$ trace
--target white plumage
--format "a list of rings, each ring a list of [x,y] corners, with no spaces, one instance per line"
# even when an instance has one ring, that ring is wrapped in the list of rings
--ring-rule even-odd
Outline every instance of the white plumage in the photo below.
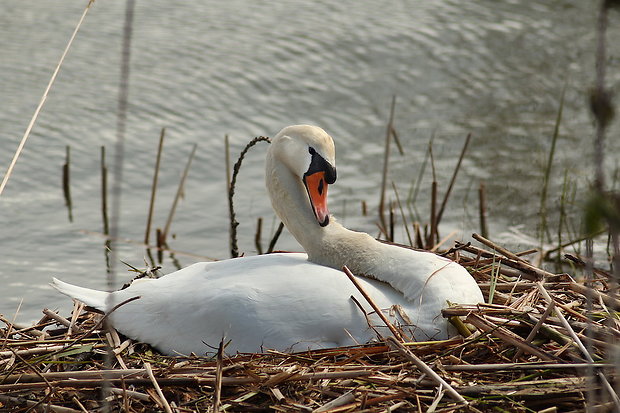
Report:
[[[335,179],[335,154],[332,140],[321,128],[299,125],[283,129],[274,139],[268,151],[266,181],[274,209],[308,254],[275,254],[196,264],[159,278],[134,281],[130,287],[110,294],[75,286],[54,279],[53,286],[63,293],[103,311],[132,297],[141,297],[120,307],[110,316],[113,326],[125,335],[149,343],[166,354],[213,353],[223,336],[228,343],[226,353],[255,352],[270,348],[285,351],[298,351],[368,342],[377,336],[374,329],[384,336],[390,333],[374,314],[364,315],[373,311],[340,268],[346,264],[356,275],[375,302],[394,323],[407,326],[409,332],[416,340],[443,339],[452,333],[450,325],[441,315],[441,309],[452,303],[473,304],[484,301],[479,288],[464,268],[449,260],[432,254],[379,243],[367,234],[347,230],[328,216],[325,202],[328,184]],[[399,306],[407,316],[403,319],[392,305]],[[363,312],[352,297],[364,308]]]

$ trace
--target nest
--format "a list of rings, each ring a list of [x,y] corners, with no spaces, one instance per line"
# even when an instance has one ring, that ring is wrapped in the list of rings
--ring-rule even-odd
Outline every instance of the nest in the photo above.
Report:
[[[391,411],[546,411],[611,411],[619,408],[615,392],[616,370],[610,360],[620,335],[617,314],[620,302],[609,293],[611,274],[595,268],[586,282],[575,274],[586,273],[584,264],[578,257],[570,256],[574,266],[573,275],[550,273],[529,263],[522,255],[511,253],[481,238],[492,248],[486,249],[460,243],[448,253],[470,271],[478,282],[488,303],[475,306],[452,306],[444,311],[462,334],[447,341],[413,342],[388,336],[373,344],[289,354],[272,351],[258,354],[240,354],[230,357],[219,352],[216,358],[162,356],[147,345],[120,336],[112,329],[104,329],[105,319],[101,314],[86,311],[77,303],[69,320],[47,309],[40,323],[29,327],[18,326],[3,318],[5,327],[0,330],[0,410],[65,412],[120,411],[134,412],[153,411],[179,412],[202,411],[370,412]]]

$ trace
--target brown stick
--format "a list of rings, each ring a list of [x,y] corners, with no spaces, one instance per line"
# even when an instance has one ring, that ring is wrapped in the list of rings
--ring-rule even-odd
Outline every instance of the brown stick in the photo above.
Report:
[[[224,338],[223,336],[218,347],[216,362],[216,367],[215,384],[214,395],[213,412],[219,412],[221,408],[221,400],[222,378],[223,356]]]
[[[450,396],[456,401],[465,405],[469,404],[455,389],[425,363],[414,354],[401,343],[392,337],[388,337],[388,342],[393,346],[394,346],[399,353],[408,360],[415,364],[420,370],[431,378],[438,384],[444,387]]]
[[[159,397],[161,403],[167,413],[172,413],[172,410],[161,389],[153,373],[150,363],[146,362],[145,361],[144,366],[148,376],[152,383]]]
[[[540,350],[529,343],[527,343],[520,337],[505,328],[500,327],[489,321],[484,319],[476,314],[471,313],[467,316],[466,321],[472,324],[481,330],[505,341],[519,348],[521,348],[526,352],[534,355],[545,361],[554,361],[556,358]]]
[[[404,341],[403,337],[395,327],[391,323],[385,316],[381,310],[355,278],[349,269],[344,265],[343,270],[347,276],[377,314],[390,330],[394,336],[400,341]]]

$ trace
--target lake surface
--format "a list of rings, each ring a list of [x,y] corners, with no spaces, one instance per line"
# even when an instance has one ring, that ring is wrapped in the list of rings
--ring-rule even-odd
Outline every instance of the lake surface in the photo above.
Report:
[[[557,223],[559,199],[566,175],[578,205],[592,175],[592,120],[587,109],[587,92],[593,83],[596,4],[580,0],[544,1],[457,1],[411,2],[376,1],[256,2],[230,1],[210,4],[154,0],[137,2],[133,30],[129,103],[126,137],[120,237],[139,242],[144,235],[159,129],[168,128],[153,227],[165,224],[183,167],[194,143],[199,146],[171,230],[176,236],[169,243],[182,267],[201,259],[196,257],[228,258],[228,213],[225,192],[224,135],[230,135],[232,160],[253,136],[274,136],[283,126],[308,122],[323,127],[336,139],[338,180],[330,189],[330,210],[347,226],[375,234],[385,132],[392,96],[398,96],[394,121],[405,155],[392,149],[390,177],[404,200],[418,177],[431,136],[440,195],[444,193],[467,133],[474,136],[440,228],[443,236],[453,231],[463,240],[479,229],[477,192],[480,182],[486,182],[490,237],[514,247],[536,244],[541,185],[563,86],[567,86],[564,110],[549,193],[550,222]],[[109,169],[113,164],[124,1],[95,1],[77,37],[0,202],[0,313],[11,319],[21,302],[18,321],[39,319],[43,307],[68,311],[71,302],[47,286],[52,276],[95,288],[105,288],[105,255],[100,206],[100,146],[107,146]],[[86,2],[26,0],[0,3],[0,173],[4,173]],[[249,152],[240,174],[236,200],[241,252],[255,254],[253,239],[257,217],[264,217],[264,245],[277,224],[263,188],[264,143]],[[617,93],[620,79],[620,16],[612,12],[609,34],[609,83]],[[69,223],[62,192],[61,173],[67,144],[71,147],[71,185],[74,221]],[[427,165],[414,208],[426,222],[429,212],[431,171]],[[145,251],[139,243],[121,242],[117,258],[143,268]],[[608,134],[606,167],[611,172],[619,165],[618,121]],[[277,248],[300,250],[294,240],[285,233]],[[118,284],[133,276],[118,265]],[[162,271],[171,272],[176,266],[166,257]],[[368,203],[369,215],[361,215],[361,201]]]

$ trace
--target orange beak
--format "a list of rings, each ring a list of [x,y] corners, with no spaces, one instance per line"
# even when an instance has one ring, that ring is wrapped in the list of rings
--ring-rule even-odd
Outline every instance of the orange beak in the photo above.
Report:
[[[316,218],[320,226],[326,226],[329,222],[329,212],[327,206],[327,193],[328,185],[325,179],[325,171],[320,171],[309,175],[305,175],[303,180]]]

